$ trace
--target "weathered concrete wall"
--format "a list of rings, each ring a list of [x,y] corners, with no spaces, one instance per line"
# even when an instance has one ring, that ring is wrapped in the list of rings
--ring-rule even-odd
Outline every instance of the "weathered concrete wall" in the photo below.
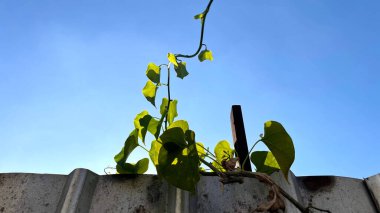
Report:
[[[365,183],[370,193],[377,208],[380,213],[380,174],[379,174],[366,178],[365,179]]]
[[[363,180],[350,178],[329,176],[311,176],[307,177],[298,177],[299,184],[303,199],[303,203],[308,204],[330,210],[332,212],[344,212],[348,213],[371,212],[376,212],[376,208]]]
[[[197,212],[252,212],[258,204],[265,200],[268,193],[267,186],[251,178],[244,178],[243,184],[236,183],[224,185],[220,183],[218,177],[205,176],[201,178],[195,193],[190,193],[174,188],[154,175],[98,175],[86,169],[76,169],[69,175],[29,174],[0,174],[0,213],[7,212],[97,212],[180,212],[188,213]],[[361,213],[377,213],[376,206],[380,200],[380,175],[373,176],[364,180],[332,176],[310,177],[296,177],[290,173],[289,185],[279,172],[272,175],[275,181],[298,201],[305,206],[309,204],[338,213],[346,213],[350,212]],[[300,212],[290,203],[286,201],[286,213],[296,213]]]
[[[61,175],[32,174],[26,174],[19,173],[15,174],[0,174],[0,212],[38,212],[55,212],[67,178],[67,176]]]

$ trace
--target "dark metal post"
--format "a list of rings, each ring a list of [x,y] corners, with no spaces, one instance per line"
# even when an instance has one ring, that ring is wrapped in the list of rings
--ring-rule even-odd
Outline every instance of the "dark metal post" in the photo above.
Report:
[[[241,107],[240,105],[233,105],[232,107],[230,120],[231,118],[231,126],[234,144],[234,146],[238,156],[239,156],[239,161],[241,167],[242,165],[244,160],[248,155],[248,149],[247,142],[244,125]],[[243,169],[246,171],[252,171],[249,159],[248,159],[245,164]]]

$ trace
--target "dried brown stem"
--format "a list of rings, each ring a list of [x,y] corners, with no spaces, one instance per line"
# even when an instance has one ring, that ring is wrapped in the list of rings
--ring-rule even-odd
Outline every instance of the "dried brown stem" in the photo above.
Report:
[[[201,160],[204,164],[210,167],[215,173],[205,172],[201,172],[202,175],[207,176],[214,176],[216,175],[222,178],[227,177],[227,178],[234,177],[248,177],[257,179],[265,184],[270,186],[274,186],[278,187],[279,191],[283,197],[284,197],[292,203],[297,209],[303,213],[310,213],[310,210],[313,209],[318,210],[322,212],[326,212],[331,213],[329,210],[325,210],[315,207],[311,206],[305,207],[300,203],[296,200],[289,194],[272,180],[271,177],[265,174],[257,172],[240,171],[222,172],[221,172],[217,169],[211,164],[207,162],[205,163]]]

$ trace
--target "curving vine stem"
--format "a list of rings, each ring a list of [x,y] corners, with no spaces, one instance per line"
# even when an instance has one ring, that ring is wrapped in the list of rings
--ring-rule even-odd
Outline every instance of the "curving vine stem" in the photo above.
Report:
[[[210,0],[205,10],[202,14],[203,14],[203,17],[201,19],[201,28],[200,39],[198,47],[194,54],[189,55],[179,54],[175,54],[176,59],[181,58],[192,58],[198,55],[201,50],[203,45],[204,45],[203,42],[204,32],[206,19],[211,6],[213,2],[213,0]],[[168,104],[166,109],[167,113],[168,111],[169,113],[170,103],[172,101],[170,95],[170,66],[168,66],[168,73],[167,84]],[[165,129],[167,129],[168,118],[168,112],[167,115],[164,122],[165,124]]]
[[[202,49],[203,41],[204,31],[206,19],[211,6],[213,2],[213,0],[210,0],[204,12],[203,13],[203,18],[200,20],[202,21],[201,24],[202,24],[201,28],[201,32],[199,44],[198,48],[195,53],[191,55],[175,54],[176,58],[181,58],[179,57],[186,58],[192,58],[199,54],[200,50]]]

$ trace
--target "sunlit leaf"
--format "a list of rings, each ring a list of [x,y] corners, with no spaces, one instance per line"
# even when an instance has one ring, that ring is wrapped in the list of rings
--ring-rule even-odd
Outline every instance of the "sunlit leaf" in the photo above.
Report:
[[[264,126],[264,136],[262,140],[272,153],[279,165],[281,170],[285,177],[287,179],[290,168],[295,158],[295,152],[293,143],[291,138],[281,124],[275,121],[267,121]]]
[[[130,154],[138,145],[138,130],[136,129],[132,131],[126,140],[122,149],[117,155],[115,155],[114,159],[117,164],[122,164],[126,161]]]
[[[149,151],[149,155],[154,165],[157,166],[158,164],[158,159],[160,150],[162,146],[162,142],[158,141],[160,140],[155,140],[153,141],[152,141],[151,145],[151,149]]]
[[[121,164],[117,164],[116,169],[119,174],[143,174],[148,170],[149,160],[148,158],[144,158],[140,160],[135,164],[127,163]]]
[[[153,63],[149,63],[146,71],[146,75],[151,81],[155,83],[159,83],[160,81],[160,67]]]
[[[157,166],[157,170],[158,174],[171,184],[181,189],[194,192],[195,191],[195,187],[200,178],[199,173],[199,159],[196,148],[195,141],[195,134],[189,130],[188,130],[186,134],[190,140],[188,145],[184,149],[172,152],[168,152],[168,150],[164,147],[161,148],[159,154],[159,165]],[[183,131],[177,127],[172,129],[179,129],[178,133]]]
[[[232,158],[233,158],[234,151],[235,150],[231,149],[229,142],[225,140],[222,140],[216,145],[214,151],[216,158],[217,162],[213,162],[213,165],[220,170],[224,171],[223,167],[221,167],[223,159],[224,160],[228,160]]]
[[[209,50],[204,50],[200,52],[198,56],[198,58],[202,63],[204,60],[208,60],[212,61],[213,59],[212,52]]]
[[[152,135],[156,135],[156,134],[160,127],[158,127],[159,123],[159,121],[150,116],[147,111],[143,111],[137,115],[134,121],[135,128],[139,130],[139,137],[145,145],[145,137],[148,130]]]
[[[254,165],[255,165],[257,173],[258,172],[260,172],[265,173],[270,175],[271,174],[274,172],[279,170],[280,168],[275,158],[271,152],[265,151],[256,151],[251,153],[251,160]]]
[[[174,67],[177,74],[177,77],[182,79],[188,75],[189,74],[186,68],[186,62],[180,62],[177,64],[179,65]]]
[[[171,53],[168,53],[168,56],[167,56],[170,63],[174,64],[175,66],[179,66],[178,65],[175,55]]]
[[[222,162],[222,160],[227,160],[231,158],[233,158],[234,151],[235,150],[231,149],[229,142],[225,140],[221,140],[215,147],[214,152],[216,157],[218,161],[218,162]]]
[[[166,112],[168,104],[168,99],[167,98],[163,98],[162,101],[161,105],[160,106],[160,114],[162,115]]]
[[[174,120],[174,118],[178,116],[177,109],[177,100],[172,100],[171,102],[170,100],[170,105],[169,110],[167,116],[168,114],[168,118],[169,126]],[[163,98],[162,103],[160,107],[160,113],[163,114],[167,109],[168,104],[168,100],[167,98]]]
[[[152,103],[153,106],[155,106],[155,100],[157,88],[158,88],[152,81],[148,80],[145,86],[142,91],[143,93],[143,94],[148,101]]]

